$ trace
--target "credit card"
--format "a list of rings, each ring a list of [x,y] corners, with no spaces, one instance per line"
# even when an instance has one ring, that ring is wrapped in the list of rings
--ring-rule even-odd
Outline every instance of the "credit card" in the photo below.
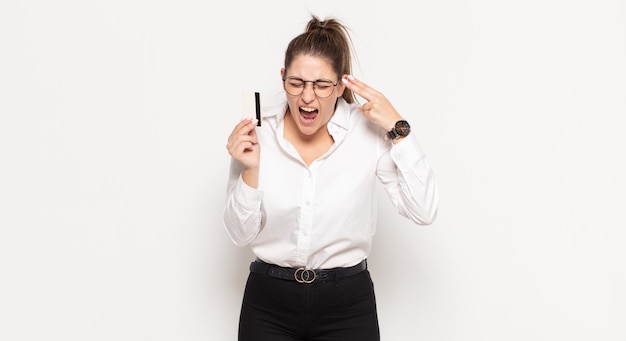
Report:
[[[257,126],[261,126],[261,106],[260,101],[261,101],[259,92],[254,92],[242,91],[242,111],[243,117],[255,117],[258,121]]]

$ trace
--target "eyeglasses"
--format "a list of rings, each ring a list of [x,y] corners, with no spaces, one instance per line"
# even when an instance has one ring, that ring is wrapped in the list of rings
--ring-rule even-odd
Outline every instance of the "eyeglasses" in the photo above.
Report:
[[[306,81],[302,79],[294,77],[283,78],[285,92],[286,91],[290,95],[294,96],[298,96],[302,94],[306,86],[306,83],[312,83],[314,93],[317,97],[322,98],[326,98],[330,96],[333,92],[335,87],[340,82],[334,83],[329,80],[324,80],[324,79],[312,81]]]

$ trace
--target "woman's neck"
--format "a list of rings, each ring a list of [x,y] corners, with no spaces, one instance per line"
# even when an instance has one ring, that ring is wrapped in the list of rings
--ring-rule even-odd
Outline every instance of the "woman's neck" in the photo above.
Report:
[[[325,125],[322,127],[312,135],[306,135],[301,133],[289,110],[288,109],[284,119],[284,138],[290,142],[296,149],[305,163],[309,165],[328,151],[334,142]]]

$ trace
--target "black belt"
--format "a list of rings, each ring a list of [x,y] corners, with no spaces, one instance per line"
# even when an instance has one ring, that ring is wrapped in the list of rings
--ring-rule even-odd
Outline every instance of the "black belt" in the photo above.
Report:
[[[292,280],[301,283],[308,283],[329,281],[346,277],[359,273],[367,269],[367,262],[365,259],[355,266],[344,268],[324,269],[292,268],[274,265],[257,260],[250,264],[250,272],[263,274],[268,276],[285,280]]]

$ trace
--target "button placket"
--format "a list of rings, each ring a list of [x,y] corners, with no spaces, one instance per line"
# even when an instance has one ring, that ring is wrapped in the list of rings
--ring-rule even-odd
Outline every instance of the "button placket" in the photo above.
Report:
[[[310,250],[310,237],[313,224],[313,209],[314,187],[314,179],[309,169],[307,169],[305,175],[304,173],[302,188],[302,195],[300,207],[299,227],[297,245],[297,253],[300,262],[306,263]]]

